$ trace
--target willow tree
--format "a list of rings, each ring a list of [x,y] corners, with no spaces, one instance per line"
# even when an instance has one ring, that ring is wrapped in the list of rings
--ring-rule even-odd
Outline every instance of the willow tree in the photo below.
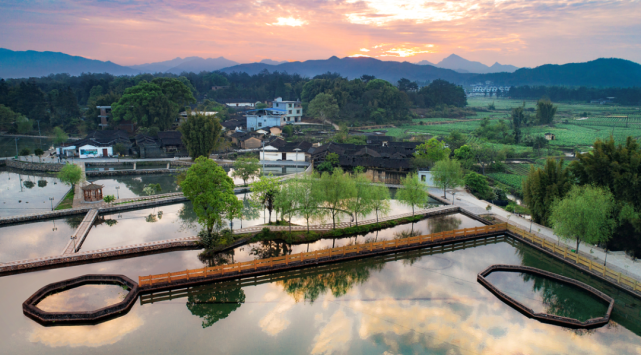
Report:
[[[261,176],[260,179],[254,182],[250,185],[252,194],[252,197],[256,203],[266,208],[269,212],[269,222],[271,222],[271,214],[275,207],[275,203],[276,197],[280,190],[279,188],[280,180],[270,175],[269,177]]]
[[[355,185],[349,175],[344,173],[342,169],[336,168],[332,173],[324,172],[317,183],[318,192],[323,206],[328,210],[332,218],[333,228],[336,226],[336,217],[339,212],[344,212],[347,210],[349,201],[355,194]]]
[[[390,195],[389,188],[382,183],[376,183],[371,185],[372,187],[372,207],[376,214],[377,224],[379,221],[379,214],[386,215],[391,211],[390,200]]]
[[[445,159],[437,162],[431,170],[433,181],[437,187],[442,188],[444,193],[443,197],[446,198],[446,189],[460,186],[464,184],[463,171],[459,161],[450,159],[447,156]]]
[[[294,193],[297,205],[296,214],[306,220],[307,227],[307,231],[309,234],[309,221],[322,215],[321,210],[319,207],[321,203],[322,199],[320,195],[320,190],[319,185],[315,183],[320,179],[320,177],[317,172],[309,175],[305,174],[299,179],[295,180],[290,187]]]
[[[550,221],[556,235],[562,239],[576,241],[576,251],[578,254],[580,241],[591,244],[606,243],[611,237],[617,224],[613,215],[615,203],[612,193],[606,189],[589,185],[583,186],[574,186],[565,197],[554,202],[551,209]]]
[[[371,185],[371,181],[362,173],[357,173],[352,178],[354,185],[354,193],[352,198],[348,200],[347,205],[348,210],[354,215],[356,227],[358,225],[358,216],[364,217],[374,209],[374,200],[376,196],[374,194],[374,186]]]
[[[421,182],[416,174],[411,173],[404,177],[401,181],[402,188],[397,191],[396,196],[398,201],[405,205],[411,206],[413,217],[415,212],[415,207],[424,205],[427,201],[429,196],[426,185]]]

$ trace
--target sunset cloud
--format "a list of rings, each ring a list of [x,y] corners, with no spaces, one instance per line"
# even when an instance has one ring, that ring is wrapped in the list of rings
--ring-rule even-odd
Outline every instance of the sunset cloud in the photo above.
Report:
[[[91,0],[30,1],[8,0],[0,3],[0,47],[18,50],[58,51],[127,65],[172,59],[178,56],[224,57],[241,62],[253,62],[267,57],[277,60],[300,60],[328,58],[333,55],[344,57],[360,53],[386,60],[438,61],[452,53],[488,64],[498,61],[521,66],[591,60],[600,57],[620,57],[641,62],[641,23],[637,20],[641,11],[639,2],[634,0],[472,0],[447,1],[425,0],[307,0],[259,1],[187,0],[181,1],[151,0],[143,2],[120,0],[107,1]]]

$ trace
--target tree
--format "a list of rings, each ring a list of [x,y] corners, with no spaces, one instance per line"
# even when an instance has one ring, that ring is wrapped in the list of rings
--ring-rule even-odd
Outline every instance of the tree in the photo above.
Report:
[[[355,192],[352,198],[347,202],[347,207],[354,217],[356,226],[358,226],[358,215],[364,217],[374,209],[374,201],[373,187],[370,180],[362,173],[355,173],[352,178],[355,188]]]
[[[142,127],[147,127],[156,126],[163,130],[169,129],[178,116],[180,109],[187,104],[196,102],[190,89],[178,79],[164,78],[156,78],[152,82],[142,81],[138,85],[126,89],[124,93],[118,102],[112,104],[112,115],[115,122],[123,120],[130,120]]]
[[[543,169],[536,169],[532,166],[528,175],[523,184],[523,193],[524,201],[531,212],[534,222],[545,225],[548,225],[552,205],[555,200],[562,199],[571,187],[571,182],[568,169],[565,169],[563,159],[557,162],[553,159],[548,159]]]
[[[67,141],[69,137],[61,127],[54,127],[53,132],[53,141],[54,145],[59,145]]]
[[[439,105],[449,105],[459,107],[463,107],[467,105],[467,95],[462,87],[444,80],[438,79],[419,90],[418,94],[424,97],[425,106],[432,107]]]
[[[434,137],[430,139],[426,142],[416,147],[413,160],[416,166],[425,167],[430,167],[436,162],[444,159],[450,155],[451,151],[449,148],[445,147],[445,142]]]
[[[317,183],[322,204],[329,212],[332,218],[333,227],[335,230],[336,222],[336,217],[339,212],[346,212],[348,205],[349,199],[353,198],[356,192],[354,183],[350,177],[340,168],[335,168],[331,174],[328,172],[323,172],[320,179]]]
[[[516,144],[520,143],[522,136],[521,127],[525,122],[524,109],[525,108],[521,106],[516,108],[512,109],[512,122],[514,134],[514,140]]]
[[[257,180],[250,184],[253,199],[260,205],[265,207],[269,212],[269,217],[268,222],[271,222],[271,215],[274,208],[274,202],[279,191],[280,191],[279,187],[280,183],[279,178],[276,178],[270,175],[270,177],[262,176]]]
[[[312,174],[304,174],[301,178],[296,180],[290,187],[293,191],[297,205],[296,214],[306,219],[307,226],[307,231],[309,234],[309,220],[319,216],[319,206],[321,203],[322,198],[320,196],[317,182],[320,178],[317,172]]]
[[[486,177],[474,172],[469,172],[465,177],[465,184],[470,190],[474,195],[481,199],[491,199],[492,192],[488,184]]]
[[[108,204],[114,201],[115,200],[115,196],[111,195],[107,195],[103,197],[104,202],[108,203]]]
[[[258,207],[252,199],[247,197],[246,193],[242,200],[243,206],[240,212],[239,216],[241,223],[241,229],[242,225],[243,218],[249,220],[253,219],[257,219],[260,215]]]
[[[294,215],[296,211],[297,207],[297,197],[295,189],[293,187],[297,182],[293,180],[290,180],[280,186],[280,191],[276,195],[274,204],[281,212],[281,216],[287,216],[289,227],[291,233],[291,219]]]
[[[247,181],[254,177],[260,176],[261,168],[260,164],[258,159],[254,158],[240,158],[233,163],[234,171],[232,172],[232,176],[241,178],[243,181],[243,185],[247,185]]]
[[[412,173],[401,179],[402,188],[397,191],[396,198],[401,203],[412,207],[413,216],[415,211],[415,206],[423,206],[427,201],[429,195],[426,189],[426,185],[421,182],[416,174]]]
[[[187,170],[186,175],[180,186],[184,194],[192,203],[194,211],[198,217],[198,222],[205,227],[207,235],[212,235],[214,226],[222,224],[222,217],[225,213],[229,200],[233,199],[237,199],[233,190],[234,186],[233,181],[222,168],[213,161],[205,157],[199,157],[191,167]]]
[[[467,136],[459,131],[455,130],[450,133],[450,135],[445,138],[445,140],[449,148],[453,151],[455,151],[461,147],[465,144],[467,140]]]
[[[334,168],[339,166],[339,155],[336,153],[331,152],[333,153],[329,153],[325,156],[325,160],[322,163],[317,166],[317,170],[322,173],[323,172],[333,172]]]
[[[16,122],[17,132],[20,134],[25,134],[31,132],[33,128],[33,125],[34,121],[29,120],[27,117],[20,115],[16,117]]]
[[[162,191],[162,188],[160,184],[158,183],[154,184],[151,184],[147,185],[143,188],[143,192],[148,196],[155,194],[156,194]]]
[[[549,124],[553,123],[554,117],[557,110],[557,107],[553,105],[551,101],[546,98],[538,100],[537,105],[536,114],[536,118],[540,124]]]
[[[565,240],[576,240],[576,251],[578,254],[580,241],[591,244],[595,244],[607,242],[611,237],[616,224],[612,214],[614,208],[615,202],[613,195],[609,190],[589,185],[583,186],[573,186],[566,196],[562,199],[558,199],[553,203],[549,220],[553,228],[556,235]]]
[[[318,93],[314,99],[310,101],[308,108],[308,114],[312,116],[317,116],[324,122],[330,119],[337,117],[339,112],[339,107],[335,98],[330,94],[322,93]]]
[[[220,143],[222,127],[218,119],[213,116],[208,116],[200,114],[188,115],[188,118],[180,125],[179,129],[182,134],[182,139],[191,157],[193,161],[199,157],[209,157],[212,151],[216,150]]]
[[[463,184],[464,183],[462,165],[456,160],[452,160],[448,158],[437,162],[431,170],[432,174],[432,179],[436,186],[443,189],[444,195],[443,197],[446,198],[446,189],[450,188],[454,188]]]
[[[372,207],[376,213],[377,224],[379,220],[379,213],[383,215],[387,215],[391,210],[390,201],[390,195],[389,188],[385,184],[381,183],[375,183],[371,185],[372,187]]]
[[[233,219],[239,217],[237,218],[242,218],[242,215],[244,206],[243,201],[239,200],[234,194],[234,197],[226,199],[225,202],[224,212],[226,219],[230,221],[230,232],[233,233]]]
[[[83,179],[83,174],[82,170],[78,165],[72,164],[67,164],[62,167],[62,169],[58,172],[57,176],[60,181],[65,184],[72,186],[72,187]]]
[[[114,152],[120,155],[126,155],[128,151],[128,149],[121,143],[116,143],[113,148]]]
[[[34,151],[34,155],[38,156],[39,162],[41,162],[41,156],[44,155],[44,151],[40,148],[36,148]]]
[[[290,125],[285,125],[282,130],[282,134],[283,133],[288,137],[294,136],[293,135],[293,131],[294,133],[293,127]]]
[[[22,148],[21,150],[20,148],[19,155],[22,156],[29,156],[31,153],[30,149],[26,148]]]
[[[13,111],[8,107],[4,105],[0,104],[0,129],[9,130],[18,120],[20,114]]]
[[[472,149],[469,145],[465,144],[459,148],[454,151],[454,157],[461,162],[461,164],[464,168],[469,169],[473,166],[474,160],[475,155]]]

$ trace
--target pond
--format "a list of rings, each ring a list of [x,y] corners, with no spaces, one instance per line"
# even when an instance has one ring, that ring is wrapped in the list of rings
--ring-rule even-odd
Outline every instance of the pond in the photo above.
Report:
[[[4,226],[0,227],[0,263],[19,260],[31,259],[62,254],[65,247],[69,241],[71,236],[74,232],[82,220],[84,216],[74,216],[71,217]]]
[[[143,296],[127,314],[100,324],[88,326],[42,326],[22,314],[21,303],[40,287],[52,282],[91,273],[123,274],[135,280],[139,276],[202,267],[203,263],[197,258],[198,251],[180,251],[0,277],[0,311],[4,315],[0,327],[0,339],[5,353],[34,354],[101,354],[128,353],[153,354],[200,353],[259,354],[330,354],[334,353],[391,354],[517,354],[636,354],[641,344],[641,320],[638,300],[510,238],[500,238],[494,241],[481,240],[452,248],[429,248],[238,281],[215,283],[192,288],[170,298],[163,294]],[[512,264],[536,267],[577,279],[598,288],[617,300],[609,326],[586,331],[567,329],[529,319],[498,299],[476,281],[476,274],[492,264]],[[539,289],[552,298],[563,299],[562,290],[543,282]],[[531,285],[525,285],[517,291],[525,294],[536,292]]]
[[[158,174],[149,174],[127,175],[89,178],[91,181],[105,186],[103,189],[103,195],[113,195],[120,198],[133,198],[146,195],[143,191],[144,187],[150,184],[160,184],[162,189],[159,193],[162,194],[166,193],[179,192],[180,188],[176,183],[176,173],[162,173]],[[264,171],[267,175],[280,176],[291,174],[304,171],[304,168],[296,168],[290,167],[268,168]],[[225,166],[225,170],[231,178],[233,169]],[[242,179],[237,178],[233,178],[236,185],[242,185]]]
[[[171,239],[196,236],[201,229],[197,222],[197,217],[190,202],[148,208],[102,215],[97,219],[82,245],[81,250],[86,251]],[[381,234],[380,238],[392,238],[394,233],[403,231],[426,234],[448,230],[479,226],[483,224],[457,213],[446,218],[431,218],[426,220],[389,229],[388,237]],[[242,221],[235,219],[233,223],[234,228],[255,226],[264,224],[269,214],[262,209],[252,209],[251,218]],[[391,203],[394,213],[412,212],[409,208],[392,199]],[[330,242],[318,242],[317,248],[324,247],[333,243],[337,246],[341,246],[350,240]],[[359,242],[371,237],[376,239],[376,235],[370,234],[363,236],[358,236],[351,238],[351,242]],[[305,226],[305,220],[299,217],[294,217],[292,223]],[[248,194],[238,194],[238,198],[245,201],[249,198]],[[350,216],[340,216],[342,220],[349,221]],[[331,218],[326,217],[324,222],[331,223]],[[375,214],[371,213],[367,218],[375,218]],[[313,245],[311,250],[315,250]]]
[[[88,284],[50,295],[45,298],[36,305],[41,310],[49,312],[83,312],[96,310],[121,302],[127,295],[129,291],[118,285],[100,285]]]
[[[603,317],[606,313],[608,304],[592,294],[585,292],[578,287],[534,274],[514,272],[493,272],[485,278],[500,290],[518,302],[538,313],[542,312],[549,314],[576,319],[582,322],[592,318]]]
[[[52,174],[18,170],[0,166],[0,217],[3,217],[26,214],[51,211],[70,189],[68,185],[61,183],[59,179]],[[53,197],[53,201],[48,199]]]

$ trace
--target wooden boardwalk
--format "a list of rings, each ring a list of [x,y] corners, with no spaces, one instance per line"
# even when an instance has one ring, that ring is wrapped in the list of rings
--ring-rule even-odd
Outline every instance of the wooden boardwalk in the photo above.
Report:
[[[62,253],[62,255],[66,255],[76,253],[80,248],[90,230],[99,214],[98,209],[91,209],[85,216],[83,220],[78,227],[74,233],[71,237],[70,240],[65,248]]]
[[[251,261],[162,274],[139,277],[139,285],[142,292],[173,288],[176,285],[190,285],[233,278],[246,277],[307,267],[353,259],[414,249],[448,243],[497,235],[507,231],[507,223],[495,225],[491,225],[430,234],[407,238],[344,246],[340,247],[256,260]]]

